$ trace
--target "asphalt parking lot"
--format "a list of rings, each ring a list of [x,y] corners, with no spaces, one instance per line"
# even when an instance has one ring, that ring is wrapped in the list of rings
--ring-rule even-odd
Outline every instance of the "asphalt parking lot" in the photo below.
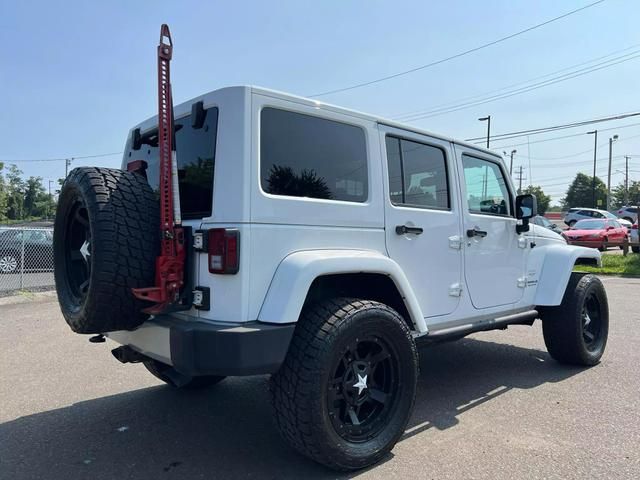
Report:
[[[540,325],[512,327],[505,331],[476,334],[464,340],[422,350],[420,383],[414,414],[405,435],[385,461],[369,470],[342,476],[298,456],[280,441],[272,421],[267,392],[267,377],[234,378],[202,391],[176,391],[158,382],[141,365],[121,365],[110,356],[110,344],[90,344],[85,337],[72,334],[61,317],[53,295],[39,295],[19,303],[0,298],[0,479],[155,479],[240,478],[273,479],[376,478],[491,479],[538,478],[640,478],[640,332],[640,306],[637,297],[640,279],[604,278],[611,307],[611,328],[608,348],[601,364],[591,369],[563,367],[551,360],[544,348]]]

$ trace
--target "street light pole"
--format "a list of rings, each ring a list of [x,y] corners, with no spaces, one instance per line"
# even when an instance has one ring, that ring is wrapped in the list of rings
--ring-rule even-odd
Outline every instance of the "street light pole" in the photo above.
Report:
[[[629,205],[629,194],[628,179],[629,171],[628,166],[629,156],[625,156],[625,188],[624,201],[624,205],[627,206]]]
[[[481,121],[487,121],[487,131],[486,144],[486,148],[489,148],[490,144],[490,137],[491,115],[487,115],[489,116],[479,118],[478,120]]]
[[[597,151],[597,137],[598,131],[594,130],[586,133],[589,134],[594,134],[594,161],[593,168],[592,189],[592,207],[597,209],[596,198],[596,173]]]
[[[514,149],[514,150],[511,151],[510,156],[510,171],[509,169],[510,175],[512,174],[513,160],[514,154],[518,151]]]
[[[612,148],[613,142],[619,138],[617,134],[609,138],[609,156],[608,171],[607,186],[606,209],[608,212],[610,209],[611,201],[610,196],[611,198],[611,179],[612,157]]]

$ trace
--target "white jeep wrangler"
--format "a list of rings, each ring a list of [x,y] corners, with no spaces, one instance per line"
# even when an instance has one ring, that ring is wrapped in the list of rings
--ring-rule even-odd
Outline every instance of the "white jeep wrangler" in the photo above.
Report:
[[[184,291],[175,312],[149,316],[142,311],[147,305],[133,296],[130,289],[153,284],[159,245],[157,117],[151,118],[130,130],[121,170],[88,167],[72,170],[61,190],[54,241],[58,296],[64,317],[75,332],[99,334],[91,340],[104,341],[103,335],[122,345],[112,352],[121,362],[141,362],[157,377],[175,387],[207,386],[221,381],[225,376],[271,374],[271,393],[279,431],[296,450],[321,463],[343,471],[373,464],[387,454],[402,435],[412,411],[418,375],[417,344],[458,339],[471,333],[542,320],[545,343],[551,356],[564,364],[595,365],[604,353],[608,330],[608,304],[602,284],[595,276],[571,273],[576,263],[601,264],[597,250],[570,246],[558,235],[527,222],[536,212],[534,196],[516,194],[500,156],[486,149],[368,115],[252,86],[219,89],[175,107],[175,135],[182,220],[188,241]]]

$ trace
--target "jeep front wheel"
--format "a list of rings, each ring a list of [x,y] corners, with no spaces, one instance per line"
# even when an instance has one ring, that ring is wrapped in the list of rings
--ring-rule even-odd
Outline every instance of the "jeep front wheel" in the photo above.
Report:
[[[418,370],[418,356],[410,330],[399,314],[386,305],[371,301],[339,298],[325,301],[305,308],[297,325],[285,362],[271,380],[271,394],[279,430],[287,442],[301,453],[322,464],[338,470],[354,470],[376,463],[390,451],[402,435],[409,419],[414,403]]]
[[[572,273],[563,298],[561,305],[556,307],[544,307],[539,309],[542,319],[544,339],[549,354],[556,360],[562,363],[589,366],[597,364],[604,353],[608,335],[609,317],[607,296],[602,282],[594,275]]]

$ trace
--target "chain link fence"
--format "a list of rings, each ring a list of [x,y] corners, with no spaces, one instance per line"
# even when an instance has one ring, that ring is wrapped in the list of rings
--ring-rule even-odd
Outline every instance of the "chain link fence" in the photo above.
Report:
[[[12,228],[0,227],[0,295],[17,290],[46,290],[54,287],[53,262],[53,228]]]

